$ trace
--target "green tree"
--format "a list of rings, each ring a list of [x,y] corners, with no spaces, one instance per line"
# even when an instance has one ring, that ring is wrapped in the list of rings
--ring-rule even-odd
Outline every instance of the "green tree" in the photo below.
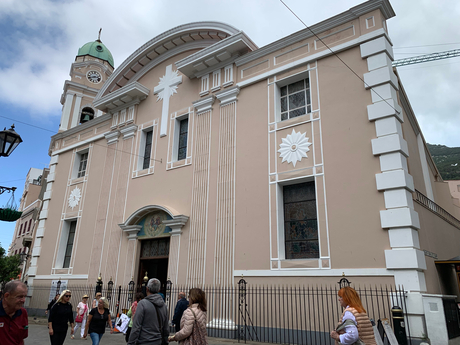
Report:
[[[7,256],[4,248],[0,246],[0,286],[5,283],[13,279],[17,279],[18,276],[21,270],[19,266],[20,266],[21,260],[19,255]]]

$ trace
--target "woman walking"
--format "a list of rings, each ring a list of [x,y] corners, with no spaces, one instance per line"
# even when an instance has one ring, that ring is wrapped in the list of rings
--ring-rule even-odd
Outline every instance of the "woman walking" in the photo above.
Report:
[[[181,344],[187,343],[189,345],[207,345],[207,334],[206,330],[207,316],[207,310],[205,292],[198,288],[192,288],[189,292],[189,307],[184,312],[180,322],[181,330],[174,335],[168,338],[169,341],[177,341]]]
[[[82,301],[78,304],[77,309],[77,314],[75,319],[75,323],[74,332],[75,334],[77,331],[78,327],[81,327],[81,338],[83,338],[86,323],[87,315],[88,308],[87,303],[89,296],[85,294],[82,298]],[[70,339],[74,339],[74,335],[72,335]]]
[[[95,298],[93,300],[91,309],[96,308],[97,308],[99,299],[101,298],[102,294],[101,292],[98,292],[95,294]]]
[[[127,331],[125,335],[125,339],[127,343],[128,342],[131,331],[133,324],[133,319],[137,308],[138,302],[144,298],[144,294],[141,292],[137,293],[136,294],[136,301],[133,302],[128,312],[127,311],[127,316],[130,317],[130,321],[129,322]]]
[[[74,322],[73,315],[72,306],[70,302],[71,294],[71,290],[64,290],[61,295],[57,301],[50,310],[48,320],[49,336],[50,334],[51,345],[60,345],[64,344],[69,322],[71,327],[71,334],[73,337],[74,329]]]
[[[373,328],[365,309],[363,308],[362,303],[358,294],[352,287],[344,287],[338,291],[338,299],[341,306],[345,308],[340,319],[340,325],[335,330],[330,333],[330,337],[344,345],[352,345],[360,339],[365,345],[376,345],[376,343]]]
[[[92,341],[92,345],[99,345],[101,339],[105,331],[106,324],[109,323],[110,329],[111,329],[110,333],[113,333],[113,328],[110,314],[109,309],[109,304],[106,298],[100,296],[97,307],[92,309],[89,313],[88,319],[86,325],[84,335],[83,337],[86,338],[89,333]]]
[[[56,295],[49,303],[46,310],[45,309],[45,314],[48,314],[49,311],[56,302],[59,299],[60,295],[58,292]]]

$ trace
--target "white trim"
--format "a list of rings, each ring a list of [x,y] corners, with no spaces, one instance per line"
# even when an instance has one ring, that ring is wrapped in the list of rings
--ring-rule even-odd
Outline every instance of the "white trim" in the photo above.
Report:
[[[109,131],[102,134],[100,134],[85,140],[79,142],[68,146],[68,147],[55,151],[52,153],[52,157],[68,151],[83,145],[88,144],[97,140],[104,138],[106,134],[110,132],[111,131]],[[48,181],[49,183],[49,178]]]
[[[47,280],[49,279],[54,280],[58,278],[61,280],[66,279],[88,279],[88,275],[86,274],[52,274],[50,275],[38,275],[33,278],[36,280]]]
[[[308,276],[329,277],[333,276],[338,278],[344,274],[348,277],[353,276],[393,276],[393,272],[384,268],[376,268],[354,269],[328,269],[308,268],[303,269],[260,270],[234,270],[234,277],[261,277],[268,276],[266,277],[285,276]]]
[[[320,59],[351,48],[358,45],[381,36],[387,36],[386,32],[382,29],[379,29],[369,33],[361,36],[355,39],[339,45],[335,46],[331,48],[333,52],[327,50],[314,54],[284,65],[261,74],[253,77],[245,81],[236,84],[241,88],[245,87],[278,74],[284,73],[283,72]],[[238,67],[241,64],[237,64]]]

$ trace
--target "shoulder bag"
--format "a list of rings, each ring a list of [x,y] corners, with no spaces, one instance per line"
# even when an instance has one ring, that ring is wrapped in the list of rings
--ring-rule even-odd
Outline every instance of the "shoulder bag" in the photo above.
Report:
[[[346,326],[352,326],[350,325],[356,326],[356,325],[352,320],[348,319],[339,324],[335,331],[338,332],[344,330]],[[365,344],[359,337],[358,340],[351,345],[365,345]],[[341,344],[339,341],[338,344]]]
[[[197,321],[196,315],[192,308],[190,308],[194,316],[194,324],[192,332],[191,337],[194,341],[192,345],[208,345],[206,334],[203,334],[203,333]]]

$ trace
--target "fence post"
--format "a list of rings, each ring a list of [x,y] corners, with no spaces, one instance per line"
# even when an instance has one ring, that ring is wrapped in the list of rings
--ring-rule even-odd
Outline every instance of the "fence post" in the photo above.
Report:
[[[173,284],[169,277],[168,280],[166,282],[166,293],[165,300],[168,307],[168,310],[172,310],[170,308],[171,297],[171,293]]]
[[[142,290],[142,291],[145,297],[146,296],[147,296],[146,292],[147,288],[147,284],[149,279],[148,277],[148,273],[146,270],[145,275],[143,279]]]
[[[128,297],[129,307],[132,303],[134,298],[134,286],[135,284],[132,277],[131,281],[128,284]]]
[[[107,285],[107,298],[110,304],[111,300],[113,287],[114,283],[113,282],[112,277],[111,277]]]
[[[121,296],[121,288],[122,290],[121,284],[118,289],[118,293],[117,306],[116,305],[117,311],[117,318],[119,315],[119,308]]]
[[[97,279],[95,291],[95,294],[99,293],[98,292],[102,293],[102,287],[103,283],[101,275],[101,272],[99,276]]]
[[[239,320],[238,324],[240,328],[240,330],[238,338],[238,342],[240,342],[240,339],[244,339],[245,344],[246,342],[246,321],[245,317],[241,317],[246,309],[247,304],[246,303],[247,287],[247,283],[242,276],[238,283],[239,306]],[[241,321],[245,323],[244,326],[242,324],[241,326]]]
[[[346,287],[350,287],[351,283],[346,277],[345,279],[345,275],[343,272],[342,277],[339,282],[338,281],[339,287],[340,289]]]

